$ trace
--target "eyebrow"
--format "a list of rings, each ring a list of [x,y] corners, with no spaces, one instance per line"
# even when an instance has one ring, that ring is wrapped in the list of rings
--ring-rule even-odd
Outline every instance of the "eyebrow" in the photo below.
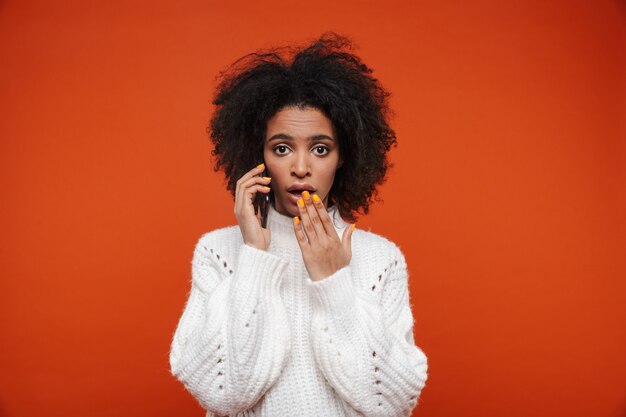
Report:
[[[268,143],[269,141],[281,139],[284,140],[293,140],[295,139],[291,136],[283,133],[279,133],[274,135],[268,139]],[[308,138],[309,141],[317,141],[328,140],[335,141],[332,137],[322,134],[318,135],[315,135]]]

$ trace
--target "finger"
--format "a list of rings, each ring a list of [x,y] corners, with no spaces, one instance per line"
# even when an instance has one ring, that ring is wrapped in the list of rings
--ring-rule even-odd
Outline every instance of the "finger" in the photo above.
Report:
[[[299,214],[300,219],[309,242],[309,244],[314,245],[318,238],[316,229],[311,220],[310,216],[309,211],[305,202],[303,198],[300,198],[297,203]]]
[[[236,186],[235,195],[236,199],[242,197],[241,190],[243,188],[242,185],[251,178],[256,176],[259,179],[258,175],[262,173],[265,168],[265,166],[263,163],[250,170],[239,178],[240,179],[236,182]]]
[[[302,197],[305,203],[305,207],[308,214],[309,215],[309,219],[319,239],[321,239],[328,235],[328,234],[323,225],[320,217],[314,204],[313,200],[307,190],[302,193]]]
[[[239,184],[239,186],[240,192],[244,194],[248,192],[250,188],[255,186],[256,185],[267,185],[271,182],[271,178],[269,177],[265,177],[255,176],[251,178]]]
[[[338,237],[331,218],[322,201],[317,194],[312,195],[313,205],[314,206],[320,219],[326,233],[329,235]]]
[[[238,184],[237,190],[237,194],[236,199],[239,199],[239,204],[243,204],[242,209],[246,204],[246,196],[248,196],[249,200],[253,200],[254,196],[250,197],[250,193],[253,192],[253,194],[258,190],[264,191],[263,189],[259,189],[258,185],[262,186],[270,183],[271,179],[270,177],[263,177],[255,176],[243,182]]]
[[[250,170],[240,177],[241,178],[237,181],[237,185],[244,182],[250,178],[257,175],[261,174],[265,168],[265,163],[264,165],[263,163]]]
[[[254,213],[254,208],[253,203],[256,196],[258,192],[266,194],[270,192],[272,188],[262,185],[258,184],[247,188],[241,192],[243,193],[242,198],[241,198],[244,210],[248,210]]]
[[[250,201],[253,201],[255,197],[257,192],[265,193],[265,194],[270,192],[271,188],[267,186],[266,186],[258,184],[252,186],[245,189],[244,194],[245,196],[249,198]]]
[[[293,218],[293,222],[295,234],[301,250],[308,250],[309,246],[309,243],[305,234],[302,223],[299,217],[297,216]]]
[[[269,180],[264,179],[268,177],[255,177],[240,185],[237,190],[237,197],[241,197],[248,194],[252,190],[261,186],[268,186],[270,181]]]
[[[349,258],[351,259],[351,245],[352,235],[356,227],[356,224],[351,224],[353,225],[348,225],[344,230],[342,238],[342,244],[344,248],[345,253],[347,253]]]

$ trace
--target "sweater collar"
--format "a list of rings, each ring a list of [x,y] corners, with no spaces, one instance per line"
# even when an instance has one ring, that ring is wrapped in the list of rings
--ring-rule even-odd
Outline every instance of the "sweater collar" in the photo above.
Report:
[[[268,228],[273,229],[275,228],[286,229],[293,231],[293,217],[279,213],[274,207],[273,203],[269,205],[268,218]],[[327,211],[334,225],[336,230],[340,230],[346,227],[347,223],[342,219],[336,206],[334,205],[327,208]]]

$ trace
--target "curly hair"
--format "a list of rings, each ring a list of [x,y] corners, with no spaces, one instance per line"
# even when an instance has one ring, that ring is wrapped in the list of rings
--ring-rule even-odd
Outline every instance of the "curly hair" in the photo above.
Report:
[[[341,216],[350,221],[356,221],[355,213],[367,213],[373,200],[380,201],[376,186],[384,183],[387,170],[393,165],[386,158],[391,146],[397,146],[396,135],[387,122],[393,114],[388,105],[389,92],[372,75],[373,70],[363,63],[359,57],[349,51],[354,49],[350,38],[327,31],[311,44],[301,47],[286,46],[257,51],[243,56],[219,74],[213,103],[216,107],[207,129],[214,147],[211,153],[216,159],[214,171],[223,170],[234,198],[237,180],[246,172],[263,161],[263,148],[268,121],[281,109],[292,106],[317,108],[328,117],[335,129],[343,164],[337,171],[329,195],[329,202],[336,205]]]

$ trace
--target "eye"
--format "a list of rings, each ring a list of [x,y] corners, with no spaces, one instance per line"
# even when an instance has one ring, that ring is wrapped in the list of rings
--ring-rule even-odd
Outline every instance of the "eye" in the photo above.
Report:
[[[285,155],[287,152],[289,148],[287,146],[283,145],[279,145],[273,148],[274,152],[278,154],[279,155]]]
[[[326,155],[329,151],[329,149],[325,146],[319,145],[314,148],[315,150],[316,155]]]

